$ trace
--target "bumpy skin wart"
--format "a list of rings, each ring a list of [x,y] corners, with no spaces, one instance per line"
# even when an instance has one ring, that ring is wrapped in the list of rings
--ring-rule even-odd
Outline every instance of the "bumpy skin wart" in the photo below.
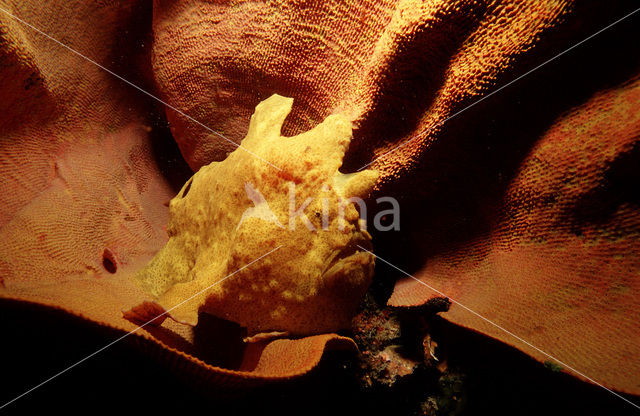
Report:
[[[292,99],[274,95],[257,106],[242,146],[229,155],[223,162],[215,162],[200,169],[170,203],[169,242],[134,278],[155,297],[157,305],[144,304],[124,316],[157,314],[160,305],[175,320],[193,325],[197,324],[198,312],[205,312],[242,324],[252,334],[271,331],[282,331],[302,335],[329,332],[348,327],[358,304],[370,283],[374,265],[374,257],[357,246],[371,249],[370,236],[363,228],[357,211],[349,197],[366,197],[377,179],[377,173],[371,170],[347,175],[337,172],[351,138],[351,122],[339,115],[332,115],[314,129],[294,137],[281,137],[281,127],[292,106]],[[303,211],[306,216],[291,216],[289,212],[298,210],[308,198],[313,198]],[[277,247],[276,251],[243,269],[248,264]],[[295,203],[291,207],[290,192],[295,184]],[[280,168],[276,169],[261,158]]]

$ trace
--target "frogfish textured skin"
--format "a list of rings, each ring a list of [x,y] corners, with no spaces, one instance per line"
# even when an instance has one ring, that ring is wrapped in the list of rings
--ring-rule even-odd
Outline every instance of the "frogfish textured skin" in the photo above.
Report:
[[[345,175],[337,172],[351,137],[351,123],[340,115],[330,116],[312,130],[293,137],[281,137],[282,123],[291,110],[293,100],[274,95],[257,106],[242,145],[222,162],[214,162],[200,169],[171,201],[167,244],[135,278],[175,320],[193,325],[197,324],[198,312],[206,312],[243,325],[252,334],[277,331],[300,335],[326,333],[349,328],[351,320],[371,281],[375,257],[367,251],[371,249],[371,237],[363,227],[364,223],[350,198],[366,199],[377,178],[377,173],[371,170]],[[270,250],[277,250],[249,267],[244,267]],[[244,194],[246,188],[246,193],[260,196],[252,201]]]
[[[402,204],[404,231],[400,236],[373,236],[379,256],[402,266],[406,258],[418,278],[443,291],[609,388],[639,394],[640,354],[637,341],[638,303],[638,166],[638,27],[637,14],[492,96],[486,95],[635,9],[634,2],[436,0],[216,2],[197,0],[138,2],[46,2],[2,0],[2,7],[112,70],[132,80],[156,79],[156,92],[172,106],[239,143],[245,135],[254,106],[275,93],[294,98],[293,110],[282,128],[285,136],[307,131],[332,113],[347,113],[355,128],[343,168],[355,170],[381,156],[373,165],[380,174],[376,192],[395,195]],[[60,308],[102,326],[126,331],[136,328],[120,314],[146,297],[130,276],[166,243],[164,202],[174,194],[153,162],[155,134],[146,115],[156,110],[138,94],[98,68],[0,12],[0,76],[3,87],[0,103],[0,296]],[[195,357],[192,329],[168,319],[162,326],[132,335],[153,355],[196,378],[228,385],[244,385],[305,373],[316,365],[325,348],[353,345],[334,334],[275,341],[247,353],[239,371],[216,368]],[[169,108],[165,112],[183,156],[194,170],[225,157],[236,148]],[[548,359],[509,335],[468,316],[454,304],[443,317],[501,340],[541,360]],[[433,296],[424,286],[401,280],[390,302],[397,305],[422,304]],[[114,275],[104,267],[104,255],[119,267]],[[386,254],[387,246],[402,247],[402,253]],[[465,107],[484,97],[488,98],[469,110]],[[138,70],[138,62],[149,63],[150,68]],[[53,215],[54,205],[67,215]]]

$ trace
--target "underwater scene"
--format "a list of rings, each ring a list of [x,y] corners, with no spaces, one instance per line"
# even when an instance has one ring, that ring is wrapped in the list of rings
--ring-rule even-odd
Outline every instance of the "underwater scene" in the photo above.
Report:
[[[640,412],[640,6],[635,1],[511,0],[49,0],[0,0],[0,414],[81,413],[349,415],[622,415]]]

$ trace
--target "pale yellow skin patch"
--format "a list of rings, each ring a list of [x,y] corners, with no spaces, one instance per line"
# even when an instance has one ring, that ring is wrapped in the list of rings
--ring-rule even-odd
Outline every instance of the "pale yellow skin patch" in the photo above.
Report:
[[[201,311],[244,325],[250,334],[279,331],[302,335],[330,332],[346,328],[371,281],[375,257],[357,246],[371,250],[371,237],[362,227],[358,212],[349,197],[366,198],[377,178],[377,172],[368,170],[346,176],[337,171],[352,137],[350,121],[340,115],[331,115],[314,129],[294,137],[280,136],[282,125],[292,106],[292,99],[274,95],[258,105],[251,119],[249,131],[241,146],[221,162],[215,162],[200,169],[170,203],[170,217],[167,229],[170,238],[167,244],[135,278],[175,320],[195,325]],[[314,198],[303,212],[316,229],[310,231],[300,217],[294,217],[294,230],[290,226],[290,187],[295,184],[295,210],[308,198]],[[247,184],[259,191],[268,205],[255,205],[247,196]],[[235,272],[276,247],[281,247],[243,270]],[[277,221],[268,220],[269,213],[274,213]],[[282,170],[276,169],[259,158],[268,161]],[[204,292],[181,304],[205,288]]]

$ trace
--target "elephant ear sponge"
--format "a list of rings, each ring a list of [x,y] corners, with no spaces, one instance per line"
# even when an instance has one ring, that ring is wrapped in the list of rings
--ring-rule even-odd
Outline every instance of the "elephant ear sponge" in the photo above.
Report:
[[[170,203],[170,217],[167,229],[170,238],[166,246],[134,277],[143,288],[155,297],[155,304],[148,302],[126,313],[127,317],[157,314],[164,309],[176,321],[196,325],[199,311],[242,324],[252,334],[280,331],[298,335],[317,334],[347,328],[372,279],[375,257],[361,248],[371,249],[371,239],[353,202],[368,195],[379,175],[370,169],[352,175],[337,172],[352,137],[351,122],[341,115],[331,115],[312,130],[293,137],[281,137],[281,127],[292,107],[292,99],[274,95],[258,105],[251,119],[248,133],[241,146],[221,162],[214,162],[201,168]]]

